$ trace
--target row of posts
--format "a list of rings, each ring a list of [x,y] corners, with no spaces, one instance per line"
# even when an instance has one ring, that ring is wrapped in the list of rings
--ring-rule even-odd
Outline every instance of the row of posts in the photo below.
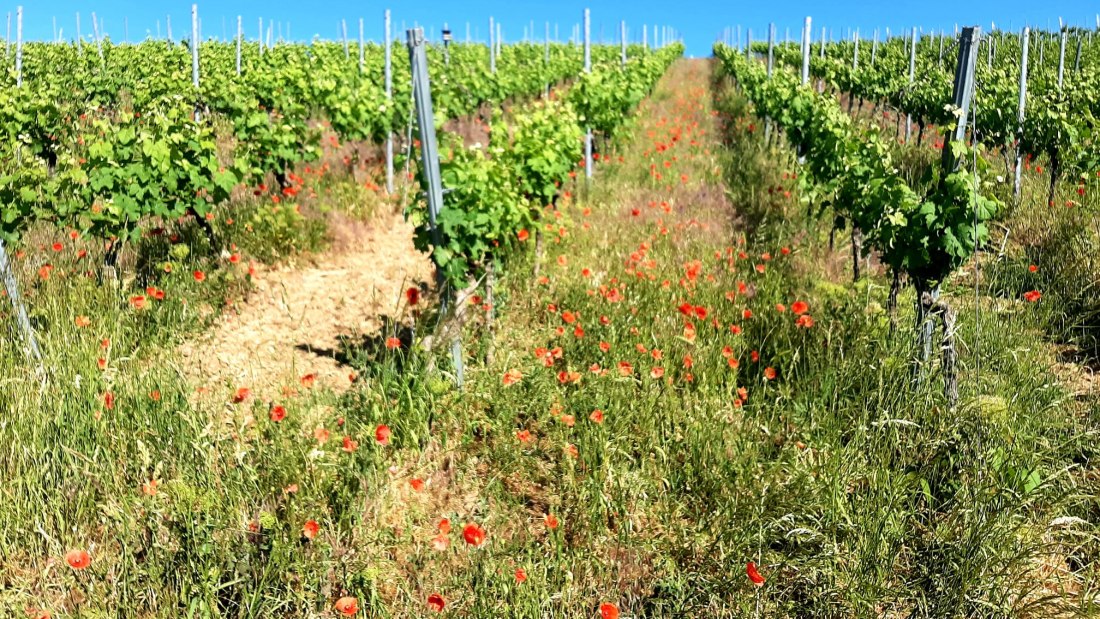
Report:
[[[1025,26],[1020,33],[1021,49],[1017,116],[1018,132],[1022,132],[1026,107],[1031,29]],[[809,62],[811,46],[811,18],[807,17],[802,35],[802,55],[801,78],[804,85],[809,82]],[[1059,36],[1059,58],[1057,74],[1057,86],[1060,91],[1064,88],[1068,30],[1063,24]],[[916,48],[922,38],[915,26],[907,38],[909,55],[908,81],[911,86],[916,78]],[[1018,200],[1021,193],[1023,155],[1017,139],[1015,151],[1016,161],[1014,183],[1014,196]],[[769,30],[767,64],[767,72],[770,77],[774,69],[775,26],[771,23]],[[963,34],[971,37],[967,43],[967,49],[973,48],[973,54],[976,59],[980,28],[963,28]],[[858,69],[860,40],[857,28],[853,35],[853,48],[852,69]],[[995,38],[987,37],[987,62],[991,67],[995,54]],[[912,114],[906,113],[905,143],[909,143],[912,138]],[[1080,70],[1080,60],[1084,38],[1078,36],[1075,71]],[[873,43],[871,61],[873,67],[877,53],[878,34],[876,29]],[[752,33],[750,28],[746,38],[746,54],[751,57]],[[823,27],[819,51],[820,56],[824,58],[826,33]],[[944,37],[940,35],[939,56],[942,62]],[[766,137],[770,130],[770,122],[766,127]],[[1100,15],[1096,25],[1100,30]],[[973,75],[969,78],[972,89]],[[965,119],[959,124],[965,127]]]
[[[429,216],[435,242],[439,243],[436,221],[442,205],[442,183],[439,173],[438,158],[425,50],[426,42],[421,28],[407,31],[415,106],[421,133],[423,163],[428,181]],[[4,244],[0,238],[0,275],[14,309],[28,358],[38,363],[41,372],[41,354]],[[200,25],[197,3],[191,6],[192,28],[191,37],[192,83],[197,92],[200,86]],[[392,58],[391,13],[387,9],[384,16],[385,50],[384,76],[386,97],[392,101]],[[589,9],[584,10],[584,72],[591,73],[591,18]],[[22,6],[17,9],[17,34],[16,59],[17,87],[22,88]],[[490,18],[490,55],[492,69],[495,73],[496,58],[500,50],[500,25]],[[385,147],[387,191],[393,193],[393,138],[387,135]],[[592,178],[592,129],[587,127],[585,139],[585,164],[586,178]],[[236,39],[236,74],[241,75],[241,49],[244,36],[242,17],[238,15]],[[452,345],[452,355],[455,363],[457,383],[462,384],[462,362],[461,343],[456,340]],[[627,65],[627,28],[624,20],[620,25],[620,60],[623,67]],[[364,58],[363,21],[359,20],[360,70],[365,70]],[[347,41],[346,22],[342,22],[346,58],[350,58]],[[545,62],[549,63],[549,22],[546,31]],[[93,23],[97,45],[99,43],[98,24],[93,13]],[[643,26],[643,45],[648,48],[648,28]],[[263,53],[263,23],[260,19],[260,53]],[[171,41],[171,22],[168,18],[168,36]],[[99,52],[102,60],[102,47],[100,43]],[[672,31],[662,31],[664,37]],[[77,14],[79,46],[79,18]],[[196,110],[196,121],[201,111]]]

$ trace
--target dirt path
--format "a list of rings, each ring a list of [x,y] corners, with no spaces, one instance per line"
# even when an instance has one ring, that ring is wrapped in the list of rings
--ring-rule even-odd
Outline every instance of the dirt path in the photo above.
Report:
[[[314,385],[339,390],[348,387],[350,369],[335,359],[343,336],[374,333],[382,326],[381,316],[393,314],[407,287],[429,280],[432,266],[427,256],[413,250],[412,227],[398,215],[381,215],[371,224],[350,224],[340,228],[337,249],[312,257],[310,264],[291,264],[258,271],[253,279],[254,289],[247,298],[225,311],[208,335],[181,348],[187,374],[194,376],[196,384],[210,389],[248,387],[259,396],[275,396],[284,386],[297,384],[304,375],[315,375]]]

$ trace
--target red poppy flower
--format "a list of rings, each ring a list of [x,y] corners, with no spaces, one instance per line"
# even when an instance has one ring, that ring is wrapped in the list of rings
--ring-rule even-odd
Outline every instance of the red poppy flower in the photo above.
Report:
[[[269,415],[270,419],[274,422],[279,422],[285,419],[287,412],[284,406],[280,405],[276,405],[271,408]]]
[[[302,533],[302,537],[308,540],[314,540],[319,531],[319,525],[316,520],[310,519],[303,524]]]
[[[1025,300],[1032,303],[1036,302],[1040,300],[1042,296],[1041,292],[1037,290],[1033,290],[1028,292],[1025,292],[1023,296]]]
[[[66,553],[65,558],[66,561],[70,567],[76,570],[82,570],[88,568],[91,562],[91,559],[88,553],[83,550],[71,550]]]
[[[414,491],[422,491],[425,486],[425,482],[419,478],[412,478],[409,482]]]
[[[437,612],[442,612],[445,606],[445,600],[439,593],[434,593],[428,596],[427,602],[430,610]]]
[[[410,306],[414,306],[418,304],[420,299],[420,289],[416,287],[411,287],[407,289],[405,294],[407,303]]]
[[[237,389],[232,399],[233,403],[238,404],[243,402],[250,396],[251,392],[249,388],[245,387],[242,387]]]
[[[401,340],[396,337],[390,337],[386,339],[385,345],[387,349],[392,350],[400,348],[401,344]]]
[[[598,424],[602,424],[604,420],[604,414],[602,410],[596,409],[591,413],[589,417],[591,421]]]
[[[544,523],[548,529],[552,530],[558,528],[559,524],[559,520],[552,514],[546,514],[544,517]]]
[[[1029,266],[1029,272],[1034,273],[1038,271],[1038,266],[1033,264]]]
[[[516,369],[512,369],[505,372],[502,379],[502,384],[505,386],[509,386],[518,383],[522,379],[522,375],[520,371]]]
[[[804,328],[811,328],[814,324],[814,320],[812,316],[808,314],[800,315],[796,322],[796,326]]]
[[[348,453],[352,453],[356,451],[358,447],[358,441],[354,440],[349,436],[344,436],[342,442],[342,450]]]
[[[146,297],[142,295],[132,295],[129,300],[130,305],[135,309],[139,310],[144,309],[146,302]]]
[[[518,431],[516,435],[518,440],[522,443],[529,443],[532,439],[532,435],[530,431],[525,429]]]
[[[75,325],[80,328],[84,328],[90,326],[91,320],[86,316],[82,315],[76,317],[75,321]]]
[[[102,397],[103,401],[104,407],[107,411],[113,410],[115,403],[115,395],[111,392],[105,392]]]
[[[791,311],[796,315],[800,315],[805,314],[808,310],[808,304],[802,301],[795,301],[791,306]]]
[[[614,603],[600,603],[599,612],[602,619],[618,619],[620,612],[618,608]]]
[[[525,570],[521,568],[517,568],[515,571],[515,581],[518,583],[524,583],[527,579],[527,574]]]
[[[477,547],[482,545],[485,541],[486,537],[486,531],[478,525],[473,523],[467,523],[463,530],[463,537],[467,544]]]
[[[771,367],[766,367],[763,373],[766,380],[774,380],[776,377],[776,370]]]
[[[438,552],[443,552],[449,547],[450,541],[446,534],[442,533],[432,538],[431,542],[432,548]]]
[[[443,518],[438,522],[437,527],[440,533],[444,534],[448,534],[451,530],[451,524],[448,518]]]
[[[335,610],[346,616],[352,616],[358,613],[359,608],[357,599],[354,597],[346,596],[339,599],[334,606]]]
[[[529,239],[529,233],[526,229],[522,229],[517,232],[517,237],[519,241],[523,242]]]
[[[151,496],[155,496],[157,493],[157,487],[159,482],[155,479],[152,479],[142,484],[142,491],[144,495]]]
[[[759,572],[755,563],[750,561],[746,567],[746,573],[754,585],[761,586],[765,583],[765,579]]]
[[[391,429],[386,424],[381,424],[376,427],[375,434],[376,441],[381,445],[385,445],[389,444],[391,436]]]
[[[206,278],[205,273],[199,270],[195,270],[193,273],[193,277],[195,281],[199,282],[203,282]]]

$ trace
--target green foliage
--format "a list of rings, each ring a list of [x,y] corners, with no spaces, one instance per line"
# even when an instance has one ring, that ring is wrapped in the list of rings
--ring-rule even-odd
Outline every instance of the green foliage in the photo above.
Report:
[[[457,136],[447,136],[440,165],[443,184],[448,190],[434,230],[430,224],[427,208],[417,208],[411,212],[416,228],[415,245],[422,251],[431,251],[437,266],[454,286],[463,287],[468,274],[483,266],[493,253],[504,250],[514,236],[514,231],[527,227],[531,221],[530,210],[522,196],[500,148],[489,150],[480,146],[465,148]],[[437,233],[438,245],[433,244]]]
[[[752,100],[759,114],[771,118],[780,125],[806,159],[806,168],[816,185],[812,194],[823,206],[831,206],[835,213],[851,219],[863,232],[865,242],[876,249],[889,266],[931,286],[940,283],[989,238],[985,222],[995,217],[1001,206],[975,179],[967,166],[931,184],[936,188],[922,198],[899,175],[886,143],[875,129],[859,129],[831,95],[818,94],[812,87],[804,86],[790,73],[778,70],[769,80],[764,67],[719,44],[714,51]],[[959,143],[949,145],[957,161],[975,161],[979,173],[987,170],[977,151]]]

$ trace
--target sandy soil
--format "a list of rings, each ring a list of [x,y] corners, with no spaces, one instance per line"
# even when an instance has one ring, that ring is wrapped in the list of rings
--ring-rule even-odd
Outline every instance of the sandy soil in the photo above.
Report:
[[[284,386],[298,385],[304,375],[315,375],[314,386],[341,390],[349,387],[351,369],[335,359],[342,336],[374,333],[382,326],[380,316],[395,314],[407,287],[430,281],[432,270],[429,258],[413,249],[413,228],[398,215],[383,215],[369,225],[351,222],[340,226],[332,250],[310,258],[310,264],[288,264],[256,272],[253,290],[246,299],[227,309],[207,335],[181,348],[187,372],[195,377],[197,384],[211,389],[247,387],[260,397],[275,397]]]

